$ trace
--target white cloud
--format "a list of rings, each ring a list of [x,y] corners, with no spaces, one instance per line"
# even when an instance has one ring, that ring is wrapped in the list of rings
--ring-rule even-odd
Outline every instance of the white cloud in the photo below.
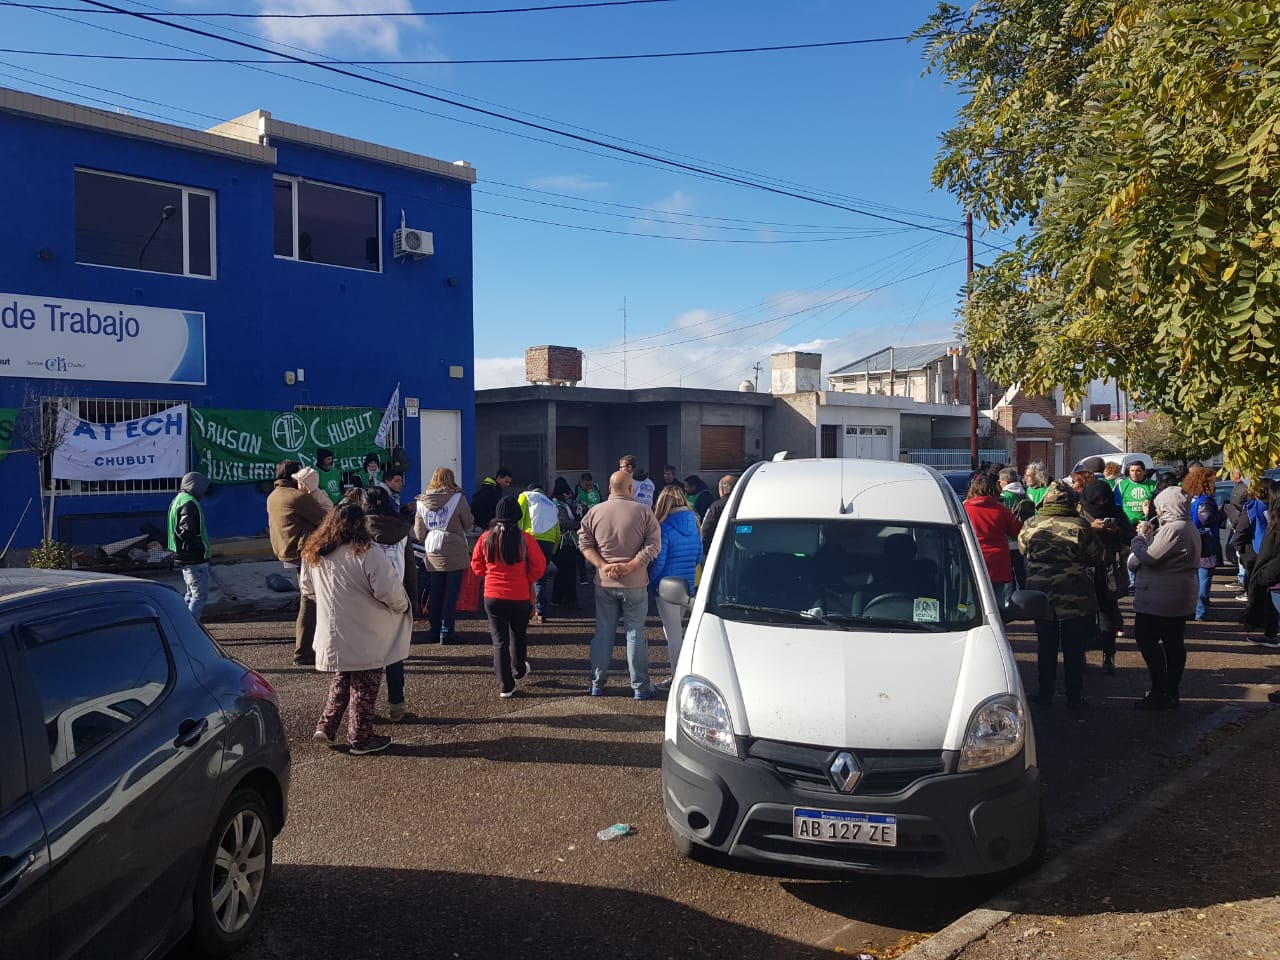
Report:
[[[372,50],[391,55],[400,53],[401,30],[421,28],[419,18],[405,17],[384,18],[372,17],[352,17],[347,18],[265,19],[260,22],[265,36],[276,42],[317,50],[342,46]],[[368,5],[358,0],[258,0],[263,14],[308,14],[359,13],[367,11]],[[411,12],[413,8],[408,0],[380,0],[379,9],[389,12]]]
[[[488,389],[525,384],[525,357],[476,358],[474,368],[476,389]]]
[[[597,192],[608,188],[609,184],[582,174],[565,174],[531,178],[528,182],[529,187],[540,190],[578,195]]]

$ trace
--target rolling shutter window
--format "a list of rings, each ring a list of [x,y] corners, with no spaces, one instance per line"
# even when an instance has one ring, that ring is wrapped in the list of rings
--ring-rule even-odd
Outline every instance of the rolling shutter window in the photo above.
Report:
[[[588,470],[588,428],[579,426],[557,426],[556,431],[556,464],[558,470]]]
[[[737,470],[743,468],[745,456],[745,428],[741,426],[717,425],[702,425],[701,430],[701,468],[708,469]]]

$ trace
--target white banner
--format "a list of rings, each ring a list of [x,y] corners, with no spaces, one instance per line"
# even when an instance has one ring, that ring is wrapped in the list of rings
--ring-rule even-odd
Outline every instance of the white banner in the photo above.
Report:
[[[180,404],[152,415],[113,424],[96,424],[82,419],[64,408],[59,413],[59,430],[63,439],[52,455],[52,474],[55,479],[80,480],[159,479],[182,477],[187,471],[188,423],[188,405]]]
[[[398,383],[391,396],[375,436],[375,444],[382,447],[388,447],[390,434],[393,424],[398,413],[399,405],[400,384]]]
[[[0,376],[70,380],[96,380],[153,383],[205,384],[206,380],[205,314],[196,311],[0,292]]]

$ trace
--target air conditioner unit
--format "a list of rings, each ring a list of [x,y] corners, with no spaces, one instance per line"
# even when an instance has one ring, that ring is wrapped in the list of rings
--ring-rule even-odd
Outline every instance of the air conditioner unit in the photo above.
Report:
[[[396,259],[407,257],[418,259],[434,254],[433,236],[431,232],[402,226],[393,233],[393,255]]]

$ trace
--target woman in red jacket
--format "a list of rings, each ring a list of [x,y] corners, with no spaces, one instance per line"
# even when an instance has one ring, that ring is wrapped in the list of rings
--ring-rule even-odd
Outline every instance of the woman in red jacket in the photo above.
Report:
[[[507,698],[514,696],[516,682],[531,672],[526,656],[527,629],[532,609],[531,598],[532,584],[542,578],[546,568],[545,556],[535,540],[520,529],[522,510],[515,497],[505,496],[498,501],[491,528],[479,539],[471,558],[471,570],[484,580],[484,603],[494,647],[494,668],[500,684],[500,697]]]
[[[1016,538],[1023,524],[1002,502],[989,476],[981,473],[971,481],[965,497],[964,507],[981,549],[998,602],[1005,603],[1012,589],[1012,570],[1009,539]]]

